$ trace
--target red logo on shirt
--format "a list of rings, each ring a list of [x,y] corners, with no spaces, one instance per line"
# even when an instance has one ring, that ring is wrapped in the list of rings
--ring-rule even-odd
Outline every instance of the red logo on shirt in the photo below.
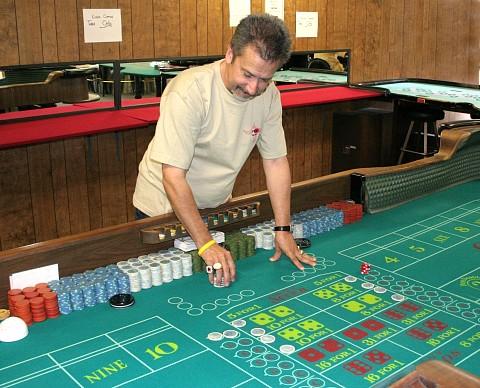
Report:
[[[261,132],[261,128],[257,127],[254,123],[250,129],[243,130],[246,134],[250,134],[253,138],[254,137],[258,136]]]

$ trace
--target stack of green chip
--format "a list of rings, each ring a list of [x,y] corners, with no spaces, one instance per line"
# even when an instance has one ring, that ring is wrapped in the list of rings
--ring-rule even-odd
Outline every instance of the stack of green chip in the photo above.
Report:
[[[246,234],[239,232],[227,234],[225,240],[225,244],[229,249],[233,259],[236,260],[242,259],[251,256],[255,255],[255,241],[254,237],[245,235]]]
[[[192,258],[192,264],[193,272],[204,272],[205,270],[205,263],[202,258],[198,255],[198,251],[197,250],[189,252],[191,254]]]
[[[255,249],[256,245],[255,238],[254,236],[246,235],[247,248],[246,249],[246,256],[249,257],[255,255]]]

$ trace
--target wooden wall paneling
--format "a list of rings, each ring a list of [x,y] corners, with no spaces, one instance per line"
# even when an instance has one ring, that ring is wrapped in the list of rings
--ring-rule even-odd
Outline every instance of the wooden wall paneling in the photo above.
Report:
[[[390,18],[389,41],[388,47],[389,47],[388,55],[389,59],[388,73],[385,78],[401,78],[401,73],[403,57],[403,17],[399,17],[399,15],[403,15],[404,9],[404,0],[391,0]]]
[[[16,148],[0,150],[0,236],[1,248],[4,250],[13,248],[18,246],[27,245],[35,242],[35,235],[33,221],[27,154],[26,147],[16,147]]]
[[[366,8],[363,0],[355,0],[355,17],[351,22],[353,25],[353,35],[354,39],[351,47],[351,56],[350,61],[351,67],[350,72],[351,82],[359,82],[364,80],[365,58],[365,49],[366,13]]]
[[[51,175],[54,204],[54,214],[56,222],[56,230],[58,237],[66,236],[71,234],[68,194],[66,175],[66,173],[64,142],[61,140],[49,143],[49,152],[51,164]]]
[[[206,20],[207,22],[207,31],[208,55],[220,55],[225,53],[227,47],[223,44],[223,15],[222,0],[207,0],[208,4],[208,12]]]
[[[133,194],[135,189],[137,174],[138,176],[138,166],[139,160],[137,160],[137,146],[135,130],[130,130],[122,132],[123,142],[124,165],[125,175],[125,184],[126,206],[127,211],[126,212],[127,221],[132,221],[135,219],[134,214],[134,208],[132,202]]]
[[[251,193],[251,163],[249,157],[244,164],[238,175],[234,185],[233,192],[233,196],[240,196],[246,194]]]
[[[455,25],[457,33],[455,47],[457,48],[455,58],[456,69],[455,72],[455,76],[458,82],[468,82],[469,77],[468,60],[468,56],[470,25],[469,21],[472,5],[470,0],[459,0],[457,6],[457,20],[455,20]],[[477,23],[480,24],[480,19],[477,19]],[[480,69],[480,62],[478,62],[478,66]]]
[[[136,136],[136,157],[139,164],[142,159],[145,152],[150,142],[154,135],[155,131],[155,125],[151,125],[144,128],[140,128],[135,130]]]
[[[222,19],[223,24],[222,29],[223,47],[226,48],[229,46],[234,29],[234,27],[230,27],[229,6],[229,0],[222,0],[222,14],[223,12]]]
[[[455,16],[454,6],[452,8],[452,2],[439,0],[437,7],[437,24],[443,33],[438,33],[436,36],[436,59],[435,63],[436,65],[434,77],[437,79],[450,79],[454,75],[452,69],[455,65],[452,66],[452,58],[456,49],[455,47],[452,47],[452,40],[451,35],[457,33],[451,28],[454,23],[453,17]],[[445,27],[450,32],[445,34]]]
[[[321,157],[322,155],[322,164],[320,176],[326,175],[331,173],[332,144],[332,136],[333,118],[333,114],[334,110],[340,110],[342,105],[337,107],[333,107],[329,105],[325,107],[322,107],[322,111],[324,119],[323,123],[322,144]]]
[[[391,4],[391,0],[385,0],[381,9],[381,26],[380,39],[379,54],[380,52],[379,61],[379,68],[378,72],[377,79],[386,79],[389,65],[389,59],[388,55],[389,47],[389,32],[391,20],[390,19],[391,14],[390,12]]]
[[[335,0],[328,0],[327,2],[326,13],[326,45],[325,49],[329,49],[333,47],[333,43],[332,41],[334,33],[334,8]]]
[[[39,0],[41,33],[41,38],[43,57],[43,61],[47,63],[58,62],[57,37],[55,7],[54,0]]]
[[[310,38],[299,38],[295,36],[295,50],[298,51],[307,51],[308,49],[308,39]],[[309,1],[307,0],[296,0],[296,7],[295,11],[298,12],[309,12],[313,10],[309,8]]]
[[[79,40],[83,40],[83,36],[79,38],[78,27],[78,12],[76,4],[76,0],[65,0],[61,1],[55,1],[55,6],[57,41],[58,61],[74,61],[79,59]],[[106,7],[97,7],[101,9]]]
[[[470,16],[470,20],[469,49],[469,54],[468,58],[470,79],[469,77],[468,82],[474,84],[480,84],[480,72],[478,68],[480,61],[480,23],[478,22],[480,19],[480,1],[476,0],[472,0],[472,6]]]
[[[181,36],[180,45],[180,54],[183,56],[196,56],[198,47],[197,44],[197,19],[196,0],[180,0],[180,38]],[[201,20],[200,23],[204,23]]]
[[[348,30],[349,0],[335,0],[333,6],[333,35],[330,40],[331,49],[342,48],[348,47],[348,38],[347,34]]]
[[[180,56],[180,7],[178,1],[162,0],[154,0],[154,30],[155,52],[155,57],[176,56]]]
[[[366,0],[366,14],[367,16],[365,42],[365,60],[364,64],[365,68],[364,75],[365,80],[374,80],[379,71],[380,53],[379,51],[380,47],[381,21],[382,9],[382,3],[378,2],[375,0]]]
[[[312,8],[318,12],[318,34],[316,39],[314,39],[313,47],[311,49],[309,46],[309,50],[317,50],[326,49],[327,45],[327,4],[328,0],[311,0],[310,5]]]
[[[196,5],[196,14],[197,22],[196,27],[197,55],[202,56],[208,55],[208,30],[209,26],[208,19],[208,0],[197,0]]]
[[[78,233],[91,230],[89,212],[89,203],[87,181],[86,156],[86,146],[84,138],[79,137],[64,140],[66,173],[67,181],[69,210],[72,234]]]
[[[78,39],[79,60],[85,61],[93,59],[93,43],[85,43],[84,32],[83,9],[91,9],[91,0],[76,0],[77,17]],[[122,15],[122,22],[123,20],[123,13]]]
[[[262,0],[251,0],[251,13],[253,14],[257,14],[264,13],[264,1]]]
[[[35,237],[36,241],[44,241],[56,238],[58,237],[56,228],[55,207],[53,191],[51,162],[50,159],[50,149],[48,143],[43,143],[32,145],[27,147],[28,163],[30,181],[30,185],[35,233]]]
[[[0,66],[19,64],[19,45],[17,31],[17,25],[15,7],[15,0],[4,0],[0,2],[0,35],[2,39],[0,46]]]
[[[16,0],[16,12],[19,46],[20,64],[39,63],[43,63],[43,54],[42,50],[40,14],[39,1],[37,0]]]
[[[88,204],[88,212],[90,227],[91,230],[100,228],[103,226],[102,203],[100,176],[99,159],[98,142],[98,136],[94,135],[84,137],[85,164],[86,176],[86,185]]]
[[[110,226],[120,224],[127,221],[126,195],[125,184],[124,149],[122,134],[118,132],[104,134],[98,135],[98,151],[101,189],[102,207],[103,226]]]
[[[323,162],[322,164],[323,154],[323,143],[325,119],[325,115],[322,109],[319,106],[317,109],[313,109],[311,113],[312,125],[312,143],[310,147],[311,157],[311,166],[310,177],[317,177],[322,175],[322,170]]]
[[[402,77],[408,77],[415,78],[417,70],[416,62],[420,59],[417,55],[415,48],[417,39],[422,37],[416,35],[423,30],[423,17],[416,13],[418,12],[417,5],[421,5],[421,3],[415,0],[405,0],[404,5],[404,15],[403,20],[404,24],[403,31],[404,31],[403,38],[403,58],[401,71]]]
[[[419,68],[417,73],[420,78],[433,78],[435,71],[435,64],[436,52],[435,45],[437,25],[436,21],[437,17],[437,0],[425,0],[423,4],[423,31],[420,39],[422,43],[421,48],[421,62],[418,63]]]
[[[295,1],[284,1],[284,21],[289,31],[292,42],[292,51],[298,51],[296,44],[296,8]]]
[[[315,140],[313,129],[313,116],[315,109],[308,109],[305,117],[304,140],[304,165],[303,178],[304,180],[312,178],[312,152],[313,144]]]
[[[154,34],[153,5],[152,0],[136,0],[131,3],[132,30],[133,58],[150,58],[155,56],[154,47]]]
[[[292,183],[298,182],[304,180],[305,156],[305,150],[304,152],[305,143],[306,111],[307,113],[308,108],[298,108],[294,110],[294,114],[293,149],[293,163],[291,167],[292,169]]]
[[[133,6],[131,0],[118,0],[118,8],[121,9],[122,23],[122,41],[119,45],[120,57],[122,59],[130,59],[134,58],[133,24],[133,12],[132,8]],[[151,35],[150,40],[151,46],[149,51],[152,57],[154,56],[154,32],[153,9],[153,2],[151,6],[152,21],[151,19],[150,32]]]

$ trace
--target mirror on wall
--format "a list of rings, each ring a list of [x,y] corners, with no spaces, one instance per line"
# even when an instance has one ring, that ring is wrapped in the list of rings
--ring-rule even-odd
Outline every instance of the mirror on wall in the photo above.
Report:
[[[143,105],[158,104],[160,97],[168,82],[182,71],[193,66],[198,66],[221,59],[223,55],[216,56],[168,58],[122,61],[100,61],[96,63],[64,63],[6,67],[0,68],[0,121],[19,120],[48,116],[79,113],[104,109],[117,109]],[[277,84],[308,83],[329,85],[334,84],[348,84],[350,65],[350,49],[293,52],[291,58],[274,76],[273,81]]]
[[[330,85],[331,84],[348,84],[349,80],[350,54],[350,49],[341,49],[337,50],[324,50],[309,52],[293,52],[291,58],[274,77],[274,81],[278,84],[295,83],[310,83]]]
[[[67,64],[36,65],[8,67],[1,70],[0,85],[0,116],[11,117],[26,117],[38,115],[61,113],[90,108],[90,103],[100,101],[101,97],[94,88],[95,80],[98,76],[99,64]]]

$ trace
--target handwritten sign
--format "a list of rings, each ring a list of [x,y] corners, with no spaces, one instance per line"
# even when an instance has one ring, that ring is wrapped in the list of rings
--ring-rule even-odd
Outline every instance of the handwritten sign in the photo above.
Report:
[[[318,35],[318,12],[296,12],[296,38],[309,37],[316,38]]]
[[[84,31],[84,35],[85,43],[104,42],[122,42],[122,34],[121,11],[120,9],[83,9]]]
[[[284,20],[284,0],[265,0],[265,12]]]

